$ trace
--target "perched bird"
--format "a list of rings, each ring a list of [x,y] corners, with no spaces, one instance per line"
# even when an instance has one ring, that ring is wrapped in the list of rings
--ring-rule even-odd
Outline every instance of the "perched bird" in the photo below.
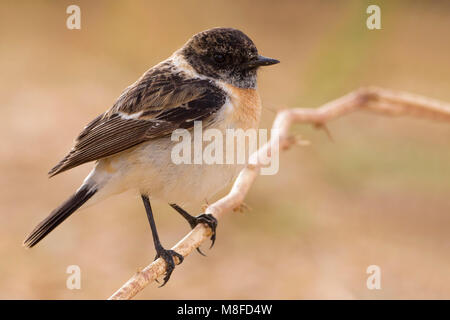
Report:
[[[217,221],[213,216],[204,214],[194,217],[182,209],[181,205],[210,198],[233,180],[240,169],[239,165],[227,164],[198,165],[190,164],[175,164],[171,159],[171,151],[175,142],[171,140],[171,133],[176,129],[182,128],[192,130],[195,121],[201,121],[203,129],[214,128],[223,131],[230,128],[258,128],[261,110],[261,102],[257,89],[257,69],[262,66],[273,65],[280,61],[261,56],[251,39],[242,32],[231,28],[215,28],[195,34],[184,46],[167,59],[146,71],[136,82],[125,89],[111,108],[91,121],[78,136],[72,149],[48,174],[52,176],[91,161],[96,161],[95,166],[77,191],[38,225],[24,241],[25,246],[32,247],[80,207],[91,205],[111,195],[134,189],[141,195],[151,228],[157,256],[165,260],[168,266],[163,285],[168,281],[175,266],[173,256],[177,256],[182,261],[183,257],[172,250],[167,250],[161,245],[156,228],[149,198],[165,200],[188,221],[192,228],[199,223],[206,223],[214,231],[211,239],[214,244]]]

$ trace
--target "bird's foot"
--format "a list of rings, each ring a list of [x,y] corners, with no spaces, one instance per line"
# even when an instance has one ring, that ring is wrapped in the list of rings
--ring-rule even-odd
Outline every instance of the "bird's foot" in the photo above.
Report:
[[[193,229],[197,224],[202,223],[206,224],[211,230],[212,234],[210,239],[212,243],[211,244],[210,249],[212,248],[215,242],[216,238],[216,231],[218,222],[216,218],[211,214],[201,214],[201,215],[194,217],[193,216],[195,225],[190,224]],[[198,248],[197,248],[200,253],[203,254]]]
[[[177,205],[175,204],[171,204],[171,206],[187,220],[192,229],[196,227],[199,223],[203,223],[205,224],[211,229],[212,233],[210,240],[212,241],[210,248],[212,248],[215,242],[216,238],[216,230],[218,222],[216,218],[213,215],[209,214],[202,214],[197,216],[193,216]],[[197,251],[204,256],[206,255],[198,248],[197,247]]]
[[[181,254],[178,253],[173,250],[166,250],[161,245],[158,249],[157,247],[157,253],[154,260],[161,258],[165,261],[167,265],[166,270],[166,274],[163,280],[163,284],[158,287],[163,287],[168,281],[169,280],[171,275],[175,268],[175,264],[174,257],[178,257],[179,263],[177,264],[181,264],[183,262],[184,258]]]

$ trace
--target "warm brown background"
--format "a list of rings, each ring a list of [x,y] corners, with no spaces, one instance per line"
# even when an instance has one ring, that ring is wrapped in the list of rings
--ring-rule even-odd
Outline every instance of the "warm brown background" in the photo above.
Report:
[[[229,26],[242,29],[255,41],[262,54],[280,59],[283,63],[260,72],[259,86],[265,107],[262,127],[269,127],[277,107],[315,107],[363,85],[371,84],[408,91],[450,101],[450,5],[448,1],[370,1],[382,7],[382,31],[369,31],[365,26],[367,1],[220,1],[149,2],[131,1],[27,1],[2,1],[0,7],[0,91],[1,101],[0,198],[0,298],[104,299],[111,294],[138,269],[152,260],[154,251],[147,219],[138,196],[130,193],[116,197],[74,215],[34,249],[26,251],[21,245],[23,238],[40,220],[77,188],[93,164],[89,164],[48,180],[46,173],[69,149],[74,138],[88,121],[111,106],[121,91],[148,68],[168,56],[194,33],[214,26]],[[217,244],[207,258],[193,253],[175,272],[166,287],[158,290],[153,283],[136,297],[141,299],[252,298],[297,299],[312,298],[376,299],[419,298],[450,298],[450,125],[406,118],[391,119],[360,113],[330,123],[329,128],[336,142],[331,142],[323,132],[304,127],[294,128],[313,143],[310,147],[293,149],[282,155],[279,175],[258,178],[246,201],[253,209],[248,213],[231,215],[220,221]],[[188,225],[165,204],[155,204],[156,217],[163,243],[170,247],[188,231]],[[73,32],[65,28],[66,7],[74,3],[80,5],[82,12],[82,30]],[[366,288],[366,267],[373,264],[380,265],[382,272],[382,290],[372,292]],[[66,266],[78,264],[82,271],[82,290],[66,290]]]

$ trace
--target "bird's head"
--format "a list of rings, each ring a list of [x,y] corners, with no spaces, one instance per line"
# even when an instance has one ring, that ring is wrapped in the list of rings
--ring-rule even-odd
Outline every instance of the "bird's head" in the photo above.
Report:
[[[215,28],[198,33],[193,36],[183,47],[180,52],[191,66],[200,74],[206,76],[228,83],[241,88],[256,88],[256,72],[259,67],[279,63],[278,60],[265,57],[258,54],[258,51],[252,40],[240,30],[229,28]]]

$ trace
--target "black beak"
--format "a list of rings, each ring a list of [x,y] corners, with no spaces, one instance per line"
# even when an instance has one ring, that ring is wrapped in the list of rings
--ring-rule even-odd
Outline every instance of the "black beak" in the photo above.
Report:
[[[267,66],[279,63],[281,61],[274,59],[270,58],[259,55],[257,58],[257,59],[247,62],[243,64],[244,68],[249,69],[250,69],[262,66]]]

